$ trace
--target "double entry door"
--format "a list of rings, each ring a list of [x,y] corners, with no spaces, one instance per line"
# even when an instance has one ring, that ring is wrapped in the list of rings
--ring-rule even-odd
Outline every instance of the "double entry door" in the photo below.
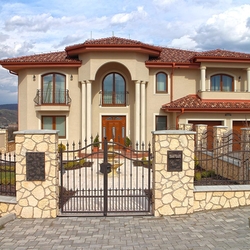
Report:
[[[124,145],[126,134],[126,116],[102,116],[102,141],[106,137],[109,142],[111,139],[115,142]]]

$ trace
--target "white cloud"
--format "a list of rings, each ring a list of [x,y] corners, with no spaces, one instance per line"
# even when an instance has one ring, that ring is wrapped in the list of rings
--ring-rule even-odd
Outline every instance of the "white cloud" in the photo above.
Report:
[[[126,23],[130,21],[138,18],[139,19],[143,18],[147,16],[147,14],[144,10],[144,8],[140,6],[140,7],[137,8],[137,11],[133,11],[129,13],[123,13],[115,14],[111,19],[111,24],[119,24]]]

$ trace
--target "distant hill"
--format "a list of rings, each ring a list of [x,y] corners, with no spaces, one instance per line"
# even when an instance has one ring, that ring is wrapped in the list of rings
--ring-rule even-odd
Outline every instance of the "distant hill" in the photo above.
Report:
[[[18,108],[18,104],[2,104],[4,105],[0,105],[0,110],[4,109],[9,110],[16,110],[16,112]]]
[[[3,104],[5,105],[0,105],[0,127],[3,127],[1,128],[8,126],[10,124],[17,124],[18,120],[18,111],[17,113],[18,105],[16,104]]]

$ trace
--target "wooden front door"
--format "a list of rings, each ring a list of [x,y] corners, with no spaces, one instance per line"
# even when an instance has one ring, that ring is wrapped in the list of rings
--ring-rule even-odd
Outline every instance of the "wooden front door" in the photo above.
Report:
[[[112,139],[113,139],[114,142],[117,142],[123,145],[124,145],[126,134],[126,116],[102,116],[102,139],[104,139],[106,137],[108,141]]]

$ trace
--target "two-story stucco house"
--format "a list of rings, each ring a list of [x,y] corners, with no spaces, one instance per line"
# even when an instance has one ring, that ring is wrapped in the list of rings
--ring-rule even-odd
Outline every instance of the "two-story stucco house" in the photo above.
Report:
[[[64,51],[1,60],[0,64],[18,77],[18,104],[19,130],[46,129],[60,129],[59,136],[62,142],[75,142],[89,140],[91,136],[100,135],[100,140],[104,137],[123,143],[126,135],[132,140],[133,144],[151,141],[151,131],[176,128],[180,124],[191,123],[195,124],[200,123],[210,125],[225,125],[232,129],[246,126],[246,120],[250,119],[250,54],[219,50],[215,50],[204,52],[196,52],[150,45],[137,41],[115,37],[101,39],[88,40],[83,43],[66,47]]]

